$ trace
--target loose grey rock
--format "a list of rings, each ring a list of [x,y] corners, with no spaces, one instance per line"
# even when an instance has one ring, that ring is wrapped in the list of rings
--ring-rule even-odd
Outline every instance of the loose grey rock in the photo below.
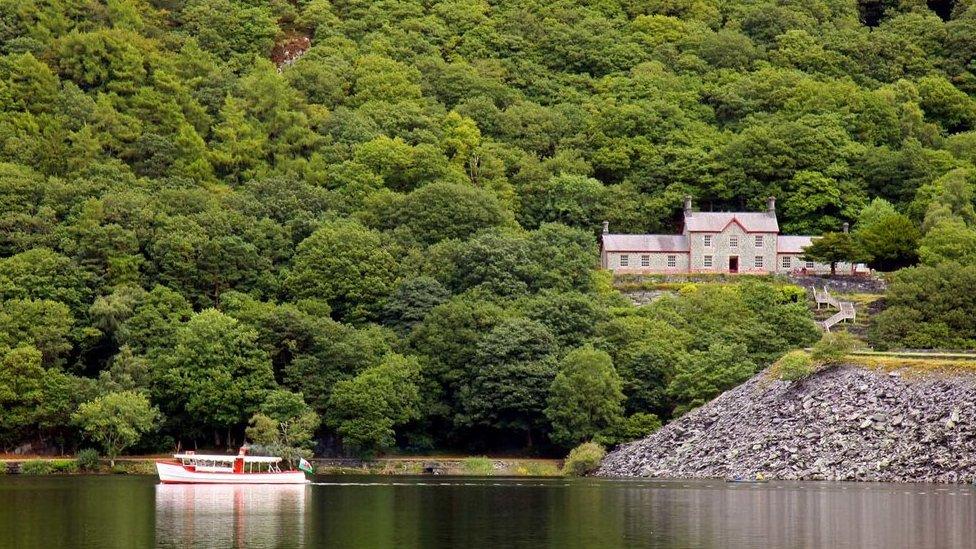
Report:
[[[896,376],[852,366],[841,366],[822,371],[799,383],[770,380],[764,372],[669,424],[647,438],[618,447],[607,455],[596,474],[603,476],[629,476],[663,478],[713,478],[750,477],[760,473],[771,479],[965,483],[976,482],[976,375],[961,374],[947,375],[925,374]]]

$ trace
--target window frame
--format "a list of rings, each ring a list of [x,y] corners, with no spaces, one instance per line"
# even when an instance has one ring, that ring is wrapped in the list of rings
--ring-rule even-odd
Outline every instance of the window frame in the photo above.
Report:
[[[666,259],[667,263],[666,263],[668,268],[676,268],[677,266],[677,255],[673,255],[669,254]]]
[[[650,254],[642,254],[640,259],[640,263],[641,267],[650,267]]]
[[[758,248],[763,248],[764,246],[764,235],[760,234],[756,234],[758,235],[754,235],[754,239],[755,247]]]
[[[764,268],[764,256],[760,255],[758,255],[754,257],[754,267],[758,269],[763,268]]]
[[[704,236],[703,234],[703,243],[704,247],[708,247],[709,248],[713,247],[714,243],[713,242],[713,235],[709,234],[705,234]]]
[[[789,256],[783,256],[781,259],[781,267],[785,269],[790,269],[792,266],[792,258]]]
[[[704,255],[703,258],[703,267],[706,268],[714,268],[714,256],[712,255]]]
[[[728,240],[730,249],[731,248],[738,248],[739,246],[738,239],[738,235],[730,235]]]
[[[624,267],[629,267],[629,254],[620,254],[619,257],[619,266]]]

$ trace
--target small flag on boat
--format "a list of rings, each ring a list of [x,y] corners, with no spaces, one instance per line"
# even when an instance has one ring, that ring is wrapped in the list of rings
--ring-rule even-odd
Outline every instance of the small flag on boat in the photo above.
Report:
[[[314,470],[311,464],[304,458],[300,458],[298,466],[299,469],[309,474],[313,474]]]

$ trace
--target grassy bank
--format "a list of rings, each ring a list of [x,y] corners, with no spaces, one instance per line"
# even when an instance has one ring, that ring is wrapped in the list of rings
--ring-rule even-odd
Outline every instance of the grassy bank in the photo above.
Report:
[[[380,458],[368,460],[344,459],[312,459],[317,474],[328,475],[416,475],[435,474],[465,476],[561,476],[561,460],[492,458],[482,456],[462,457],[408,457]],[[154,461],[159,457],[128,457],[118,458],[113,468],[107,460],[99,460],[97,466],[82,467],[74,457],[52,458],[41,457],[23,458],[11,457],[0,459],[0,474],[47,475],[92,474],[123,474],[156,475]]]
[[[370,460],[314,460],[317,474],[337,475],[352,474],[405,475],[440,474],[444,475],[473,476],[561,476],[561,460],[541,459],[528,459],[492,458],[479,456],[475,457],[450,457],[446,458],[432,457],[413,457],[381,458]]]
[[[52,458],[38,457],[27,459],[8,458],[0,460],[0,474],[20,474],[30,476],[53,475],[90,474],[119,474],[156,475],[154,459],[131,459],[117,460],[113,467],[108,460],[100,460],[96,466],[83,466],[74,457],[64,457]]]
[[[873,369],[904,374],[976,374],[976,356],[956,353],[907,353],[857,352],[847,356],[850,363]]]

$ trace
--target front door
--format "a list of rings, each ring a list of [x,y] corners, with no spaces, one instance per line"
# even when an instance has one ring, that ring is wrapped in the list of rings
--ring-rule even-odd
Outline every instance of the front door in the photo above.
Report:
[[[739,260],[738,256],[730,256],[729,259],[729,273],[737,273],[739,269]]]

